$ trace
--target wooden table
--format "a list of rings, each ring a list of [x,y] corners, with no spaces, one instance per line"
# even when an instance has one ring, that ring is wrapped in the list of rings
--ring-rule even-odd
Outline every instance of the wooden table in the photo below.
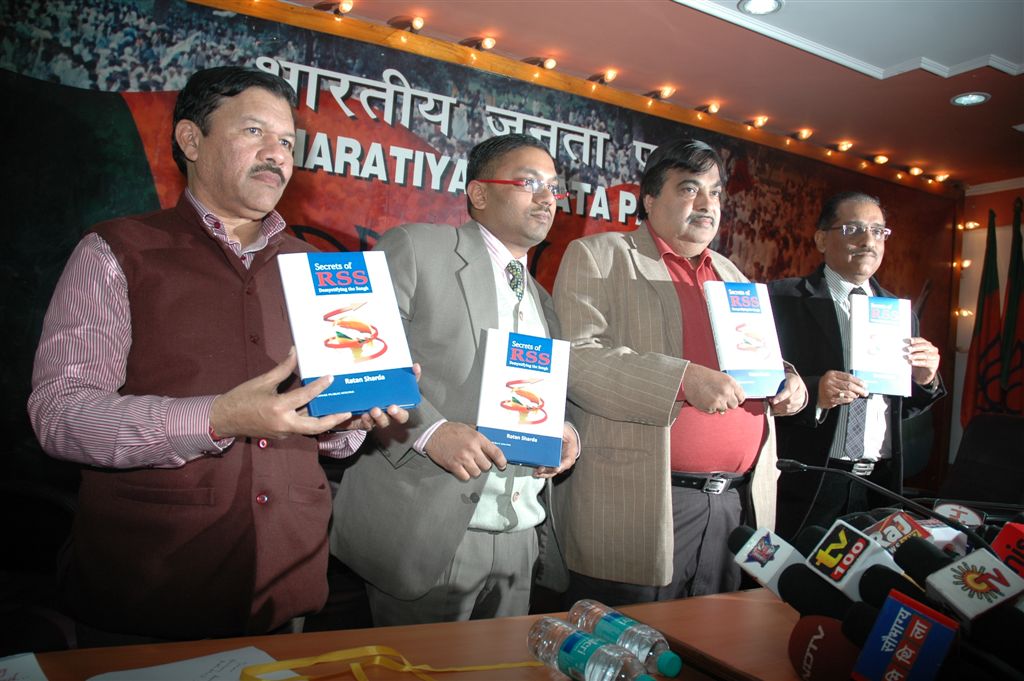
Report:
[[[533,660],[525,644],[528,630],[538,616],[529,616],[437,624],[323,632],[86,649],[38,654],[38,662],[51,681],[82,681],[100,673],[162,664],[252,645],[280,660],[318,655],[336,650],[366,645],[392,646],[414,664],[427,664],[435,667],[480,665]],[[798,678],[788,661],[785,643],[799,615],[764,589],[746,592],[623,607],[622,611],[662,631],[686,663],[682,679],[764,679],[794,681]],[[459,681],[555,681],[566,677],[546,668],[530,667],[454,674],[431,674],[434,678]],[[416,677],[376,667],[366,667],[368,678],[412,680]],[[348,667],[322,665],[310,670],[314,676]]]

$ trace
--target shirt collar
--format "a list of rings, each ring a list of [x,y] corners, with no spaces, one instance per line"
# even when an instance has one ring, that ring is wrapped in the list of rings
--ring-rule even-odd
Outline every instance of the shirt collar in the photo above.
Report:
[[[499,239],[480,223],[476,222],[480,229],[484,242],[493,264],[497,266],[500,270],[504,270],[510,261],[517,260],[521,263],[524,272],[528,272],[526,255],[520,258],[515,258],[508,249]]]
[[[226,239],[227,234],[223,227],[223,221],[204,206],[187,187],[184,192],[186,198],[197,214],[206,228],[213,236]],[[286,226],[286,222],[276,210],[272,210],[262,219],[259,236],[249,250],[258,250],[265,246],[270,238],[284,230]]]
[[[653,240],[658,251],[663,260],[670,258],[691,263],[690,259],[679,255],[648,225],[646,227]],[[711,253],[710,248],[706,247],[698,256],[697,264],[692,266],[694,270],[710,265]]]
[[[824,268],[824,276],[830,292],[831,297],[835,300],[846,301],[854,289],[858,287],[862,288],[867,295],[873,295],[872,287],[869,281],[859,285],[850,282],[826,265]]]

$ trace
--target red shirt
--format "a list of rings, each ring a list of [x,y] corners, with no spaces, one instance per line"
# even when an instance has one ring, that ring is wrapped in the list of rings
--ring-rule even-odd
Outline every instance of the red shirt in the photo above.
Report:
[[[671,429],[671,470],[681,472],[724,472],[745,473],[751,469],[766,436],[765,403],[763,399],[748,399],[736,409],[728,410],[726,414],[708,414],[685,403]],[[717,371],[719,367],[703,286],[704,282],[722,280],[714,270],[708,248],[700,255],[696,267],[687,259],[676,254],[654,231],[650,231],[677,291],[684,326],[683,357],[689,361]],[[678,398],[685,401],[685,394],[681,385]]]

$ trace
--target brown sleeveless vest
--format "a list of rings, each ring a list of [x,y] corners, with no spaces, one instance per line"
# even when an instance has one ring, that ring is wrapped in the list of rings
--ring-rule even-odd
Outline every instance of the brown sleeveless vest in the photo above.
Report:
[[[85,623],[104,630],[168,638],[198,638],[261,633],[278,627],[293,617],[320,609],[326,600],[327,528],[332,502],[313,438],[295,436],[274,442],[240,438],[221,455],[204,456],[177,469],[84,469],[64,592],[73,613]],[[293,237],[279,234],[257,255],[250,269],[203,228],[199,216],[183,196],[175,209],[100,224],[93,229],[110,245],[127,278],[133,338],[122,395],[198,396],[220,394],[268,370],[285,357],[292,344],[275,255],[315,250]]]

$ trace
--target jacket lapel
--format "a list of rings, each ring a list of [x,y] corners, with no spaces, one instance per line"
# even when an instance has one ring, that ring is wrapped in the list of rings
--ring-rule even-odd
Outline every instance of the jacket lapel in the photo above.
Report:
[[[498,328],[497,299],[490,259],[477,223],[471,220],[457,228],[457,238],[455,253],[463,261],[456,274],[459,281],[464,303],[470,320],[471,328],[480,329]],[[481,338],[474,335],[475,349],[479,349]]]
[[[638,275],[645,279],[655,293],[660,307],[660,315],[654,310],[655,318],[660,317],[663,322],[670,353],[676,357],[683,357],[683,329],[680,305],[675,286],[662,259],[655,243],[644,225],[636,230],[623,236],[631,246],[631,254]]]

